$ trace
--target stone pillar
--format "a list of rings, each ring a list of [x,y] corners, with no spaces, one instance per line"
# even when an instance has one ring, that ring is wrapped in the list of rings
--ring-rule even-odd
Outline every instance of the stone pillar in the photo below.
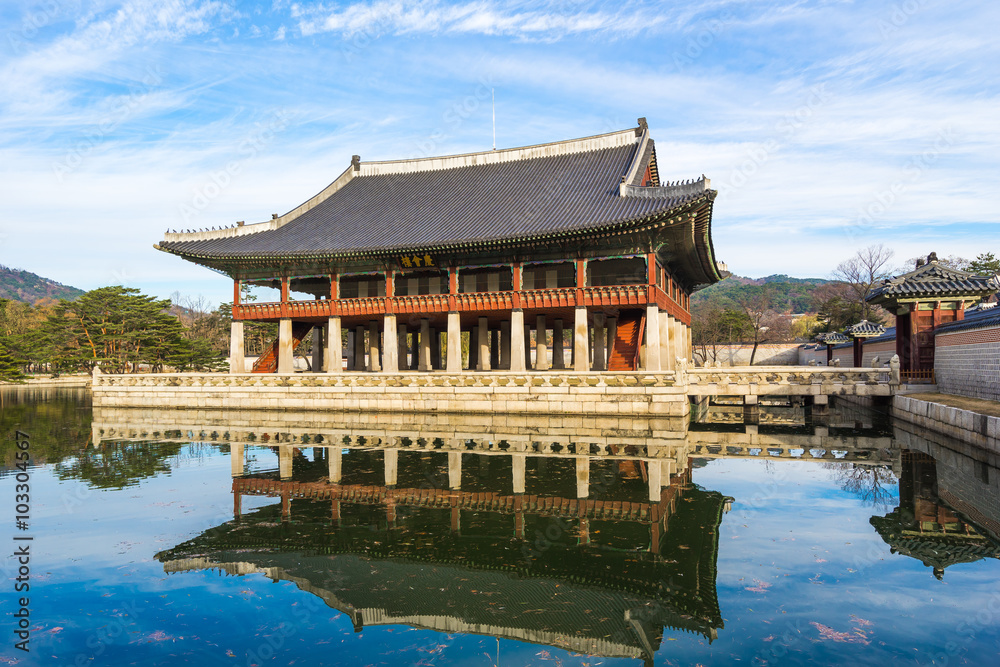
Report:
[[[437,329],[432,327],[430,330],[431,367],[434,371],[442,368],[441,359],[441,340],[440,333]]]
[[[513,493],[522,495],[525,491],[525,473],[526,455],[522,454],[512,454],[512,461]]]
[[[589,497],[589,458],[585,457],[576,457],[576,466],[577,498],[585,498]]]
[[[490,362],[492,370],[500,370],[500,332],[497,328],[490,331],[489,345],[490,343]]]
[[[552,368],[559,370],[565,369],[563,320],[558,318],[553,321],[553,359]]]
[[[409,366],[410,370],[419,370],[420,358],[420,329],[418,328],[413,331],[411,338],[409,349]]]
[[[479,347],[478,334],[479,330],[478,326],[475,326],[470,330],[468,352],[468,368],[470,371],[479,369]]]
[[[311,368],[312,372],[317,373],[322,372],[323,362],[323,327],[317,326],[313,328],[312,337],[312,355]]]
[[[232,477],[237,477],[243,475],[245,471],[244,462],[244,445],[240,443],[234,443],[230,445],[231,473]]]
[[[293,359],[292,321],[286,317],[279,320],[279,337],[278,348],[277,373],[290,373],[294,372]]]
[[[378,322],[374,320],[369,322],[368,339],[368,370],[372,372],[379,372],[381,369],[380,356],[380,338]]]
[[[489,341],[490,332],[488,326],[488,321],[486,317],[480,317],[478,320],[478,325],[476,329],[477,334],[475,343],[477,346],[477,361],[476,370],[485,371],[491,370],[490,348]]]
[[[328,470],[329,482],[337,484],[341,483],[342,471],[342,448],[338,446],[327,448],[328,464]]]
[[[759,424],[759,412],[758,395],[745,395],[743,398],[743,411],[744,423],[754,425]]]
[[[384,317],[384,326],[383,358],[382,371],[392,373],[398,372],[399,368],[398,359],[398,352],[399,346],[397,334],[397,324],[395,314],[386,314]]]
[[[607,347],[605,353],[604,368],[607,369],[613,352],[617,333],[617,317],[607,317],[606,333]]]
[[[512,325],[510,321],[501,321],[500,336],[499,368],[503,370],[511,370],[512,342],[511,335]]]
[[[670,317],[667,312],[661,311],[658,316],[659,324],[660,352],[661,370],[674,370],[675,364],[672,360],[672,354],[673,350],[671,349],[669,332],[670,328]]]
[[[666,365],[667,370],[676,370],[676,358],[680,356],[679,351],[679,345],[677,325],[677,320],[672,316],[668,314],[667,320],[668,343],[670,350],[670,355],[667,360]]]
[[[589,334],[587,309],[582,306],[575,308],[574,321],[574,336],[573,349],[574,371],[579,372],[588,372],[590,369],[589,356]]]
[[[516,309],[511,312],[511,320],[509,326],[509,337],[510,341],[509,360],[509,369],[513,372],[525,372],[526,368],[525,359],[526,350],[525,343],[523,315],[523,310]]]
[[[361,371],[366,370],[366,354],[365,331],[363,325],[357,325],[355,332],[355,357],[354,370]]]
[[[325,358],[326,362],[325,366],[328,373],[340,373],[343,369],[343,343],[340,317],[329,317],[326,332],[326,349]]]
[[[603,371],[607,370],[607,353],[605,345],[605,337],[606,333],[605,324],[605,315],[602,313],[595,313],[593,317],[594,319],[594,348],[593,371]]]
[[[233,320],[231,324],[230,355],[229,360],[230,373],[243,373],[247,372],[244,353],[244,321]]]
[[[431,343],[430,339],[431,335],[429,320],[425,318],[421,320],[419,340],[419,358],[418,371],[428,371],[432,370],[431,361]]]
[[[644,365],[643,370],[650,371],[657,371],[661,370],[660,361],[659,322],[659,307],[655,304],[648,304],[646,310],[646,322],[645,326],[646,338]]]
[[[346,368],[349,372],[355,370],[355,366],[356,356],[355,351],[356,347],[355,340],[356,336],[354,331],[348,331],[347,334],[346,363]]]
[[[289,445],[281,445],[278,447],[279,465],[279,475],[281,479],[288,479],[292,477],[293,471],[293,448]]]
[[[399,371],[410,370],[408,337],[407,324],[397,324],[397,352]]]
[[[659,461],[644,461],[647,468],[648,480],[649,502],[659,502],[661,498],[662,484],[661,466]]]
[[[458,312],[449,312],[447,323],[447,363],[446,370],[450,373],[460,373],[462,370],[462,357],[461,338],[460,317]]]
[[[397,482],[398,454],[398,450],[394,449],[383,449],[384,461],[384,484],[389,487],[394,487]]]
[[[538,371],[549,369],[547,332],[544,315],[538,315],[536,319],[536,349],[535,370]]]
[[[690,362],[693,361],[693,344],[692,340],[693,338],[692,329],[689,325],[684,325],[685,331],[685,353],[684,357]]]
[[[448,452],[448,466],[449,488],[457,490],[461,488],[462,456],[462,452]]]

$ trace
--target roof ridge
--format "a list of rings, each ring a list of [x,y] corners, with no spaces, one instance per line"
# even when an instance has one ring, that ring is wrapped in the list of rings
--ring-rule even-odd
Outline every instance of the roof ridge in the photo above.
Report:
[[[637,143],[641,137],[641,133],[637,127],[614,132],[567,140],[526,146],[442,156],[424,157],[396,160],[360,162],[360,169],[357,175],[362,177],[435,171],[472,166],[478,166],[565,155],[590,152],[603,149],[619,147]]]

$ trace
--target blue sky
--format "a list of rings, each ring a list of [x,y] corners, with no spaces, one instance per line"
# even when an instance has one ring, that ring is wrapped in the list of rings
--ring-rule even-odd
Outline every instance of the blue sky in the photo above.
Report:
[[[930,251],[972,257],[986,249],[1000,254],[1000,109],[996,71],[1000,48],[991,32],[1000,21],[1000,3],[932,0],[863,1],[721,0],[683,2],[520,1],[317,2],[200,0],[3,0],[0,17],[0,262],[86,289],[121,283],[164,297],[174,292],[221,301],[232,297],[229,279],[152,249],[164,231],[261,221],[294,208],[332,181],[357,153],[368,161],[485,150],[493,146],[489,94],[495,88],[497,146],[511,147],[585,136],[634,126],[637,116],[648,117],[663,179],[675,180],[707,175],[719,192],[712,229],[717,255],[740,275],[787,274],[822,278],[860,247],[881,242],[894,248],[898,262]]]

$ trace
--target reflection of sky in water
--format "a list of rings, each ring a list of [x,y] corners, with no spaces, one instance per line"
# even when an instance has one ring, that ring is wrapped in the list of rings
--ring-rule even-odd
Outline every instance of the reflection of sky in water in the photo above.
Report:
[[[32,470],[32,654],[26,657],[5,644],[0,656],[24,664],[74,664],[110,665],[195,664],[375,664],[486,665],[499,664],[639,664],[638,660],[585,657],[558,648],[472,634],[449,634],[403,626],[370,626],[356,634],[349,618],[289,581],[273,582],[262,574],[227,576],[215,571],[190,571],[167,575],[154,555],[208,534],[232,519],[230,461],[224,447],[195,443],[162,460],[166,469],[119,489],[99,489],[77,478],[56,479],[56,471],[72,468],[69,458]],[[768,462],[744,459],[715,459],[693,469],[693,481],[702,489],[735,498],[719,529],[716,588],[724,624],[711,644],[702,636],[667,629],[656,655],[656,664],[802,664],[846,664],[929,663],[934,654],[951,649],[972,664],[994,663],[1000,651],[1000,563],[993,558],[948,567],[941,582],[919,560],[891,552],[868,519],[887,514],[901,502],[896,482],[887,483],[882,506],[844,489],[844,472],[813,462]],[[528,465],[527,493],[544,491],[546,478],[557,474],[552,486],[573,495],[572,465],[551,461],[547,471]],[[242,511],[246,517],[276,512],[277,498],[243,496]],[[268,448],[250,447],[257,471],[273,471],[278,459]],[[468,515],[469,540],[489,532],[490,515]],[[680,554],[691,540],[680,531],[668,532],[663,543]],[[623,545],[635,542],[628,528],[609,524],[606,530]],[[628,497],[642,494],[642,482],[625,480],[620,489]],[[464,464],[463,491],[474,491],[474,467]],[[293,500],[292,530],[305,505]],[[14,596],[2,596],[6,618]],[[677,521],[689,501],[680,497]]]

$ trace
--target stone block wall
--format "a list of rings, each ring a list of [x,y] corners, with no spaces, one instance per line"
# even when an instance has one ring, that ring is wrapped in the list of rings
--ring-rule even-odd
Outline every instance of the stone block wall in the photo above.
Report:
[[[1000,326],[994,326],[951,333],[939,333],[935,338],[935,377],[940,392],[996,401],[1000,401]]]
[[[873,358],[879,356],[879,366],[885,366],[896,352],[896,345],[895,338],[887,340],[883,340],[875,342],[866,342],[863,347],[863,365],[870,368]]]

